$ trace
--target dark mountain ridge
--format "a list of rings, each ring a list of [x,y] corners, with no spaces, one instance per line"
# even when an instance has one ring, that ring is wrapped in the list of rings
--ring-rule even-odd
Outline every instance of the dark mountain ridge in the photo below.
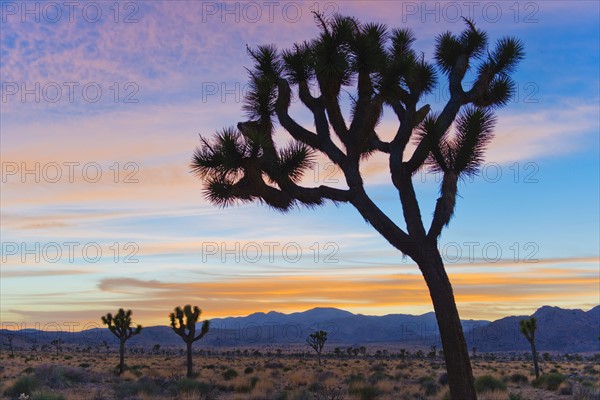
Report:
[[[328,346],[375,346],[399,348],[428,348],[433,345],[441,349],[435,314],[431,312],[420,315],[392,314],[381,316],[357,314],[334,308],[319,308],[288,314],[273,311],[266,313],[259,312],[243,317],[216,318],[211,320],[211,329],[198,345],[206,347],[303,347],[308,335],[317,330],[328,331]],[[536,336],[538,352],[596,352],[600,350],[598,338],[600,334],[600,305],[588,311],[563,309],[544,305],[532,315],[538,319],[538,330]],[[476,347],[478,352],[529,351],[529,345],[519,331],[519,321],[530,316],[509,316],[493,322],[478,320],[462,320],[469,348]],[[105,328],[95,328],[78,332],[45,331],[33,329],[15,330],[0,330],[4,350],[7,350],[7,337],[12,335],[15,348],[29,348],[34,344],[48,344],[60,338],[64,343],[84,347],[102,346],[104,341],[111,345],[116,344],[116,338]],[[144,327],[142,333],[128,341],[128,346],[136,346],[151,349],[156,343],[164,347],[183,346],[181,339],[167,326]]]

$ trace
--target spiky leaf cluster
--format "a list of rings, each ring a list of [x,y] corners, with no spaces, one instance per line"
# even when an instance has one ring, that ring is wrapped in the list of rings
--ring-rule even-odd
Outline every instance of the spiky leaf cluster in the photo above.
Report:
[[[312,166],[313,152],[309,147],[297,142],[291,142],[288,146],[277,149],[272,141],[271,136],[262,129],[258,122],[239,124],[237,129],[232,127],[220,132],[210,139],[201,138],[202,146],[198,147],[193,155],[192,168],[194,173],[206,181],[205,195],[212,203],[222,206],[227,206],[237,201],[246,201],[263,200],[277,208],[276,190],[278,185],[285,186],[299,182],[305,171]],[[282,208],[289,207],[290,201],[282,198]]]
[[[201,326],[200,333],[196,336],[196,324],[201,316],[201,311],[197,306],[185,305],[183,308],[179,307],[175,308],[173,313],[169,314],[171,329],[187,343],[192,343],[199,340],[207,334],[209,330],[210,324],[208,320],[205,320]]]
[[[310,334],[306,341],[309,346],[314,349],[317,353],[321,353],[322,350],[326,341],[327,341],[327,337],[328,333],[326,331],[320,330]]]
[[[435,131],[437,119],[435,114],[430,115],[419,127],[418,136],[422,138],[440,138],[437,142],[432,144],[432,153],[427,162],[433,172],[442,173],[451,172],[459,176],[463,175],[472,176],[478,173],[479,168],[484,162],[485,149],[493,137],[493,131],[496,119],[491,111],[483,108],[467,106],[455,121],[455,135],[451,137],[445,132],[440,133]]]
[[[537,320],[535,317],[531,317],[531,318],[523,320],[521,320],[519,325],[520,331],[526,338],[530,343],[534,342],[535,338],[535,332],[537,328]]]
[[[126,311],[121,307],[114,316],[110,313],[107,314],[101,317],[102,322],[104,323],[113,334],[121,340],[127,340],[133,336],[139,334],[143,328],[140,324],[133,328],[131,317],[132,313],[131,309]]]

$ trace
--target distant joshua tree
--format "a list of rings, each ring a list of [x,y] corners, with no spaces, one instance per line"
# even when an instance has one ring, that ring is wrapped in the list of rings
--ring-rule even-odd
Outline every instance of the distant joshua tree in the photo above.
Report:
[[[537,352],[535,346],[535,332],[537,328],[537,321],[535,317],[531,317],[530,319],[522,320],[520,322],[520,331],[525,337],[530,344],[533,358],[534,367],[536,378],[539,378],[539,372],[538,357]]]
[[[13,341],[14,338],[13,335],[8,334],[10,335],[6,335],[7,339],[7,344],[9,348],[10,353],[9,358],[14,358],[14,354]]]
[[[327,331],[319,330],[309,335],[306,341],[309,346],[314,349],[317,354],[318,360],[318,364],[321,365],[321,356],[322,350],[327,340]]]
[[[186,344],[187,348],[187,377],[192,377],[193,373],[192,348],[193,343],[203,338],[208,333],[210,324],[208,320],[204,321],[201,328],[200,333],[196,336],[196,324],[200,317],[202,311],[196,306],[187,305],[182,308],[176,307],[170,315],[171,326],[175,333],[181,337]]]
[[[56,351],[56,356],[58,356],[60,351],[61,353],[63,348],[62,345],[65,343],[61,340],[63,339],[58,338],[60,339],[55,339],[51,341],[51,345],[52,345],[55,347]]]
[[[367,350],[365,346],[361,346],[359,349],[360,354],[364,357],[362,358],[366,358],[367,352]]]
[[[455,212],[459,183],[466,177],[476,175],[485,159],[485,150],[492,138],[496,119],[493,111],[509,103],[517,86],[510,76],[524,55],[524,45],[517,39],[503,36],[491,47],[486,32],[477,28],[472,20],[465,19],[465,29],[457,35],[445,31],[435,38],[434,62],[425,61],[424,54],[413,49],[415,35],[410,29],[392,29],[380,23],[362,23],[356,18],[339,15],[327,19],[315,12],[320,32],[314,40],[297,42],[292,48],[280,51],[270,44],[247,50],[254,62],[243,107],[249,119],[218,133],[211,139],[203,137],[192,161],[192,169],[204,182],[206,198],[215,205],[224,207],[239,203],[260,202],[284,213],[301,205],[311,208],[330,202],[353,205],[364,219],[395,248],[415,261],[424,276],[433,304],[443,347],[452,400],[473,400],[477,398],[469,354],[453,292],[439,249],[438,240],[444,227],[449,224]],[[366,192],[362,167],[376,153],[388,158],[389,174],[400,204],[389,217]],[[428,230],[425,225],[413,182],[414,175],[425,168],[442,175],[440,193]],[[314,168],[318,153],[328,158],[344,176],[346,187],[321,186],[313,187],[302,185],[303,174]],[[449,93],[449,100],[436,113],[424,100],[446,81]],[[390,140],[384,137],[379,126],[385,109],[391,109],[397,118],[397,129]],[[313,129],[298,122],[289,111],[295,97],[310,111]],[[278,125],[294,138],[289,145],[283,146],[274,137]],[[394,219],[399,213],[405,218],[406,230]],[[350,113],[346,112],[343,99],[350,102]],[[474,83],[465,85],[465,79]]]
[[[124,370],[124,366],[125,342],[133,336],[140,334],[142,326],[138,324],[136,328],[132,327],[131,315],[133,311],[129,310],[125,311],[124,309],[120,308],[115,316],[109,313],[101,317],[103,324],[107,325],[109,330],[119,339],[119,364],[118,375],[122,374]]]

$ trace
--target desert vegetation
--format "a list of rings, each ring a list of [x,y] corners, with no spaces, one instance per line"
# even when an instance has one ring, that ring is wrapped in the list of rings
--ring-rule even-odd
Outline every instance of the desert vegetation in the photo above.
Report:
[[[196,336],[196,324],[197,324],[201,314],[201,310],[196,306],[187,305],[182,308],[178,307],[175,308],[174,312],[169,315],[171,327],[175,333],[181,337],[186,344],[187,358],[186,357],[187,371],[187,377],[190,378],[193,376],[193,356],[192,347],[193,343],[203,338],[209,330],[209,321],[204,321],[200,329],[200,333]]]
[[[121,308],[114,317],[111,313],[109,313],[101,317],[103,324],[107,325],[109,331],[119,339],[119,359],[118,374],[123,373],[124,369],[125,343],[132,337],[141,333],[142,327],[141,325],[137,325],[137,327],[133,327],[131,318],[132,312],[131,310],[126,311]],[[58,348],[57,353],[58,355]]]
[[[184,373],[187,362],[184,348],[153,348],[127,347],[127,362],[121,375],[115,373],[115,356],[119,351],[118,346],[109,346],[108,350],[101,346],[76,346],[67,343],[58,356],[50,346],[36,353],[31,349],[15,348],[0,355],[1,392],[4,399],[17,399],[22,393],[32,400],[52,399],[56,400],[143,399],[313,400],[318,399],[349,400],[378,399],[386,400],[449,399],[448,379],[443,360],[414,349],[399,351],[371,351],[367,348],[365,353],[323,351],[321,366],[313,349],[299,346],[296,350],[255,348],[249,349],[202,348],[194,353],[197,359],[196,371],[191,378]],[[479,398],[486,400],[592,400],[600,397],[600,355],[584,357],[580,355],[552,355],[549,361],[540,360],[545,372],[536,379],[531,367],[531,355],[526,353],[492,354],[484,353],[473,358],[475,385]]]
[[[320,330],[313,333],[311,333],[307,339],[307,345],[311,348],[316,352],[319,366],[321,365],[321,356],[325,343],[327,340],[327,332],[323,331],[324,330]]]
[[[534,370],[536,379],[540,378],[538,361],[538,356],[535,345],[535,334],[537,327],[537,322],[536,318],[532,317],[525,320],[520,320],[520,331],[525,337],[529,343],[531,347]]]

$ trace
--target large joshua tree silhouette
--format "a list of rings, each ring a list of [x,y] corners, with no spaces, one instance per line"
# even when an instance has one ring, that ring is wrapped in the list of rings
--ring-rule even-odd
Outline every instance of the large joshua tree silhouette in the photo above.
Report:
[[[181,337],[186,344],[187,352],[187,377],[193,377],[193,371],[192,348],[193,343],[203,338],[209,332],[209,321],[205,320],[201,326],[200,333],[196,336],[196,326],[201,314],[201,310],[196,306],[187,305],[182,308],[177,306],[172,313],[169,314],[170,322],[171,327],[175,333]]]
[[[114,316],[110,313],[108,313],[104,316],[101,317],[103,324],[107,325],[109,330],[119,339],[119,360],[118,375],[123,374],[125,365],[124,363],[125,347],[125,342],[132,337],[141,333],[142,327],[141,325],[137,325],[137,327],[133,327],[131,318],[132,312],[131,310],[124,311],[121,307]]]
[[[204,181],[206,198],[216,205],[225,207],[235,203],[259,201],[277,210],[286,211],[298,205],[313,207],[327,202],[348,203],[394,247],[414,260],[423,274],[433,302],[443,347],[452,400],[468,400],[476,398],[470,360],[453,293],[437,244],[441,232],[453,216],[459,178],[477,173],[495,123],[493,109],[507,104],[514,90],[510,74],[524,55],[522,42],[507,36],[498,40],[493,49],[488,49],[488,35],[465,18],[466,28],[458,36],[448,32],[437,35],[434,64],[411,48],[416,38],[410,29],[388,29],[384,24],[360,23],[356,18],[337,15],[327,21],[315,14],[321,32],[315,40],[295,44],[293,48],[281,51],[270,45],[247,50],[255,65],[249,71],[249,90],[244,98],[248,121],[237,123],[237,128],[226,128],[211,139],[203,138],[193,157],[192,170]],[[388,155],[391,180],[399,197],[406,226],[406,231],[381,210],[366,193],[359,166],[377,151]],[[425,229],[412,180],[413,175],[423,166],[442,174],[440,193],[429,229]],[[324,154],[344,173],[347,189],[327,186],[307,187],[301,185],[302,174],[312,168],[316,152]],[[448,80],[450,97],[440,112],[431,112],[429,104],[419,105],[422,98],[436,87],[438,74]],[[301,125],[289,115],[293,89],[314,118],[314,131]],[[376,130],[386,106],[395,113],[400,125],[390,141],[383,140]],[[275,119],[294,140],[286,147],[275,146]],[[340,97],[346,86],[350,92],[351,118],[344,117]],[[479,61],[474,73],[474,83],[466,90],[462,83],[475,61]],[[411,155],[406,147],[412,139],[416,147]],[[454,121],[454,134],[449,132]]]

